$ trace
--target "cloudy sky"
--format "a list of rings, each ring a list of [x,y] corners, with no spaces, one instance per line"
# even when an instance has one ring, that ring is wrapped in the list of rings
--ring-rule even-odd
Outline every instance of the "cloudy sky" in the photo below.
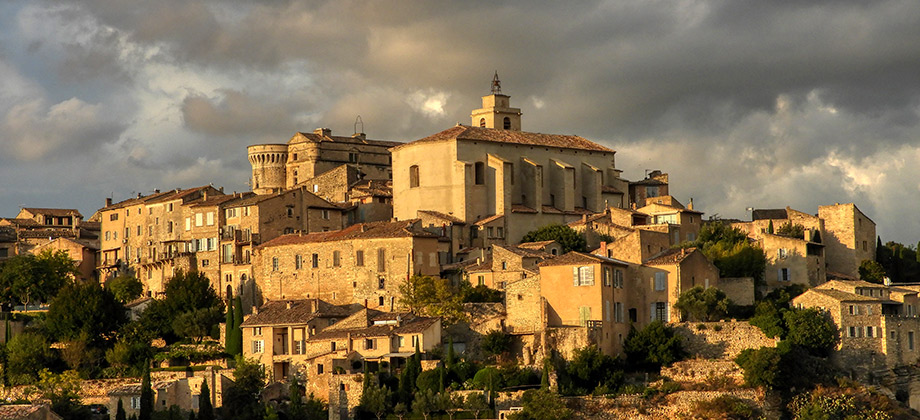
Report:
[[[337,134],[352,134],[356,115],[361,115],[368,138],[411,141],[468,120],[497,69],[514,106],[522,108],[525,131],[581,135],[617,150],[617,164],[629,179],[641,179],[648,168],[670,172],[673,194],[714,216],[748,218],[745,208],[791,207],[814,214],[818,205],[852,201],[878,223],[881,238],[915,244],[920,235],[920,5],[915,0],[780,2],[749,1],[477,2],[355,2],[124,0],[46,1],[5,0],[0,5],[0,214],[11,218],[21,207],[77,207],[88,217],[111,196],[117,201],[136,193],[212,183],[229,191],[245,191],[250,170],[244,149],[249,143],[284,142],[295,132],[325,126]]]

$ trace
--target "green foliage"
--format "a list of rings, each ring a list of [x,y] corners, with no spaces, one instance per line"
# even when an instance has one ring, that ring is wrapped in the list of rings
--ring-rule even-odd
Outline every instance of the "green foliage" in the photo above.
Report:
[[[520,242],[536,242],[541,241],[554,240],[558,242],[562,249],[562,253],[566,253],[572,251],[585,252],[587,245],[585,237],[568,226],[560,224],[550,224],[525,234]]]
[[[485,411],[489,410],[489,404],[485,394],[477,392],[468,394],[464,403],[464,408],[474,414],[474,418],[478,419],[481,413]]]
[[[105,282],[105,286],[115,297],[120,302],[125,303],[129,302],[140,297],[143,292],[143,286],[142,282],[133,276],[124,274]]]
[[[827,312],[812,308],[793,310],[786,312],[783,317],[788,332],[784,339],[790,343],[799,346],[814,356],[825,357],[831,353],[839,341],[839,331]]]
[[[199,398],[199,407],[197,419],[200,420],[214,420],[215,416],[211,400],[211,394],[208,386],[207,381],[203,381]]]
[[[150,372],[149,365],[146,365],[142,379],[141,389],[140,404],[138,416],[138,420],[151,420],[154,408],[154,395],[151,384]]]
[[[54,352],[50,349],[48,341],[42,336],[33,332],[24,332],[13,337],[6,346],[6,364],[4,368],[8,382],[12,385],[21,385],[34,383],[39,379],[38,374],[45,367],[53,363],[55,356]]]
[[[732,420],[752,420],[761,418],[761,413],[756,407],[748,401],[742,399],[731,395],[721,395],[708,400],[701,400],[694,403],[693,412],[696,418],[706,418]]]
[[[212,327],[220,322],[224,317],[221,309],[217,307],[208,307],[185,312],[175,317],[172,323],[172,329],[177,335],[192,338],[197,342],[201,342],[204,337],[209,334]]]
[[[427,420],[432,412],[439,411],[441,408],[441,400],[438,394],[430,389],[418,392],[415,396],[412,406],[414,412],[422,415]]]
[[[618,360],[603,354],[596,346],[592,345],[581,349],[576,349],[573,358],[567,365],[567,373],[568,383],[560,383],[560,388],[564,388],[563,394],[583,395],[592,393],[599,388],[604,388],[610,390],[617,390],[623,383],[624,375],[622,367]]]
[[[416,351],[414,355],[408,359],[399,380],[398,399],[408,405],[412,403],[413,394],[416,390],[417,380],[422,371],[421,368],[421,355],[418,347],[416,347]]]
[[[769,338],[775,338],[784,336],[786,331],[783,319],[783,314],[787,309],[777,307],[777,305],[770,301],[762,301],[757,304],[755,311],[755,316],[748,320],[750,324],[757,327]]]
[[[416,387],[420,392],[422,391],[431,390],[435,392],[439,392],[440,384],[440,378],[444,368],[439,367],[437,368],[421,372],[416,379]]]
[[[886,273],[884,267],[878,262],[871,260],[863,260],[858,269],[860,279],[872,283],[883,284]]]
[[[768,347],[744,350],[736,357],[735,362],[743,369],[745,382],[750,386],[758,386],[782,391],[787,393],[797,389],[806,389],[831,380],[834,370],[826,359],[814,356],[805,349],[787,341],[783,341],[776,348]]]
[[[508,416],[509,420],[561,420],[569,418],[573,412],[567,408],[559,396],[551,391],[539,389],[541,390],[529,390],[525,392],[522,398],[523,406],[523,410],[512,414]]]
[[[231,298],[226,309],[225,324],[225,348],[227,353],[233,356],[237,356],[241,354],[236,352],[237,347],[241,350],[241,342],[238,346],[236,342],[237,336],[234,332],[241,327],[235,323],[234,312],[234,307],[235,307],[233,299]]]
[[[631,329],[624,344],[624,351],[630,365],[638,366],[644,369],[657,370],[662,366],[666,366],[684,357],[685,353],[683,349],[681,337],[670,328],[659,321],[654,321],[641,330]]]
[[[906,246],[900,243],[894,242],[887,242],[883,247],[879,238],[878,247],[876,253],[876,260],[883,268],[892,282],[913,282],[920,281],[920,255],[912,245]]]
[[[265,385],[266,374],[263,367],[259,362],[248,360],[239,355],[236,359],[236,367],[234,373],[234,383],[225,390],[223,401],[223,413],[225,418],[232,415],[233,419],[248,420],[260,420],[264,410],[259,400],[260,392]]]
[[[126,412],[125,411],[123,406],[123,402],[121,398],[119,398],[116,411],[115,420],[127,420]]]
[[[52,411],[53,411],[67,420],[75,420],[87,418],[89,414],[88,409],[82,406],[80,397],[78,393],[81,388],[81,381],[80,376],[77,371],[70,370],[60,374],[55,374],[47,369],[43,369],[39,374],[40,379],[36,385],[37,390],[42,399],[50,401]]]
[[[365,389],[362,395],[360,403],[361,408],[366,411],[371,413],[380,420],[389,409],[392,393],[389,388],[379,385],[375,379]]]
[[[414,313],[435,317],[441,317],[446,324],[453,324],[466,319],[466,315],[463,309],[463,293],[448,280],[429,276],[415,275],[399,285],[400,299],[400,305],[407,307]]]
[[[815,390],[795,396],[788,405],[788,409],[794,420],[844,420],[857,419],[886,420],[896,418],[910,418],[915,416],[910,414],[896,402],[874,391],[859,386],[827,387],[819,386]]]
[[[91,340],[88,344],[93,347],[108,347],[108,342],[113,339],[117,330],[127,321],[123,305],[117,300],[113,294],[96,283],[87,283],[83,284],[71,283],[64,287],[59,295],[52,300],[48,313],[45,325],[46,329],[58,340],[73,340],[82,336],[87,337]]]
[[[26,254],[18,255],[10,258],[0,265],[0,302],[8,304],[29,304],[35,302],[47,302],[56,296],[59,290],[73,278],[77,273],[74,262],[65,251],[56,251],[46,250],[38,255]]]
[[[751,244],[744,232],[739,229],[730,227],[720,221],[711,221],[704,224],[701,228],[697,241],[693,242],[687,245],[698,247],[719,269],[721,277],[753,277],[757,283],[762,282],[764,270],[766,266],[766,258],[763,250]]]
[[[503,302],[504,296],[503,292],[484,285],[479,285],[472,287],[469,282],[464,281],[461,285],[462,291],[462,301],[470,303],[499,303]]]
[[[489,366],[481,369],[473,376],[472,383],[478,389],[492,391],[500,389],[504,387],[501,373],[497,368]]]
[[[736,357],[735,362],[742,368],[745,383],[750,386],[759,387],[773,388],[780,384],[780,369],[782,361],[782,354],[778,348],[762,347],[758,349],[745,349]]]
[[[790,221],[787,221],[776,230],[776,235],[794,238],[803,239],[805,238],[805,227],[800,224],[794,224]]]
[[[227,333],[233,333],[233,348],[228,349],[228,353],[236,355],[242,355],[243,338],[241,325],[243,321],[243,313],[241,296],[237,296],[234,298],[233,311],[233,322],[234,328]]]
[[[482,336],[480,346],[487,354],[499,356],[508,351],[509,351],[513,340],[512,336],[499,330],[493,330]]]
[[[197,338],[202,336],[185,334],[198,334],[202,329],[207,334],[220,320],[220,316],[213,313],[223,313],[224,305],[218,295],[211,286],[210,282],[203,273],[178,271],[173,278],[168,281],[165,288],[166,299],[153,301],[142,314],[140,321],[144,327],[169,342],[173,342],[180,337]],[[202,309],[212,309],[206,313],[202,312],[197,315],[189,315],[178,324],[180,331],[174,330],[175,321],[186,313],[198,311]],[[205,321],[211,322],[207,326]],[[198,321],[202,324],[195,325]]]
[[[704,289],[700,286],[696,286],[680,295],[675,306],[681,313],[681,319],[684,321],[717,321],[728,316],[729,309],[732,304],[724,292],[717,288],[713,287]]]
[[[146,362],[153,357],[154,352],[150,345],[153,335],[137,322],[125,324],[118,334],[118,340],[111,349],[106,350],[105,358],[110,366],[106,370],[106,376],[110,377],[127,376],[141,376]]]
[[[452,370],[456,362],[456,353],[454,348],[453,339],[452,337],[448,337],[448,349],[446,361],[445,366],[448,370]]]

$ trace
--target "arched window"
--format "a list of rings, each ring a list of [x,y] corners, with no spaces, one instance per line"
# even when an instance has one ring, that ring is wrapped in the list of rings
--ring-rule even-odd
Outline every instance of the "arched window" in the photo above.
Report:
[[[486,120],[483,118],[481,118],[479,124],[480,127],[486,127]]]
[[[414,166],[410,166],[410,188],[418,187],[419,185],[419,169],[418,165],[412,165]]]
[[[505,117],[503,121],[503,128],[507,130],[510,129],[511,129],[511,121],[509,117]]]
[[[475,162],[475,184],[480,185],[484,184],[484,179],[485,171],[483,162]]]

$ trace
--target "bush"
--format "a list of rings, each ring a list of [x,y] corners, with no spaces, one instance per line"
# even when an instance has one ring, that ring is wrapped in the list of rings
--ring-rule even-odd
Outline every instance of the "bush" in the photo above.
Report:
[[[567,225],[555,224],[551,224],[525,234],[520,242],[532,242],[554,240],[558,242],[562,248],[562,254],[571,251],[585,252],[587,245],[585,237]]]
[[[632,327],[623,347],[629,364],[648,370],[659,370],[661,366],[668,365],[683,358],[685,354],[681,343],[682,339],[671,328],[666,326],[661,321],[654,321],[640,331]]]
[[[624,377],[622,366],[618,360],[604,354],[595,346],[591,345],[585,348],[577,349],[572,360],[568,362],[566,369],[567,375],[567,381],[561,381],[560,386],[566,394],[583,395],[589,393],[598,393],[598,388],[604,388],[609,391],[603,393],[608,393],[621,387]]]
[[[41,335],[31,332],[24,332],[13,337],[6,346],[6,364],[5,369],[8,381],[12,385],[19,385],[32,384],[39,379],[38,374],[43,368],[47,367],[56,361],[55,354],[50,348],[47,340]]]
[[[750,403],[737,397],[729,395],[722,395],[709,400],[696,401],[693,411],[697,418],[709,418],[718,419],[737,420],[756,419],[760,418],[760,411]]]
[[[799,346],[815,356],[826,357],[834,350],[839,340],[839,331],[828,313],[817,309],[810,308],[789,311],[784,314],[783,318],[788,330],[787,336],[785,338],[789,343]]]
[[[680,295],[675,305],[676,308],[680,311],[682,320],[701,321],[718,321],[726,317],[732,304],[723,291],[714,287],[706,288],[699,286],[695,286]]]
[[[485,367],[477,372],[473,377],[472,382],[476,389],[480,389],[485,390],[489,389],[494,390],[500,389],[504,387],[501,373],[496,367]]]
[[[482,337],[481,343],[481,347],[487,354],[499,356],[510,350],[512,342],[512,336],[499,330],[492,330]]]

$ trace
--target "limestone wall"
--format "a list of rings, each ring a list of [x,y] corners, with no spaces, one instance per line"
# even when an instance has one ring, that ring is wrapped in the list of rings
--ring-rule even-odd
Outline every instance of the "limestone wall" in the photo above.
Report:
[[[677,333],[684,337],[684,348],[692,356],[713,359],[732,359],[745,349],[765,347],[775,347],[779,340],[766,337],[760,329],[745,322],[734,321],[730,322],[718,322],[696,323],[687,322],[672,324]],[[700,329],[699,325],[706,328]]]

